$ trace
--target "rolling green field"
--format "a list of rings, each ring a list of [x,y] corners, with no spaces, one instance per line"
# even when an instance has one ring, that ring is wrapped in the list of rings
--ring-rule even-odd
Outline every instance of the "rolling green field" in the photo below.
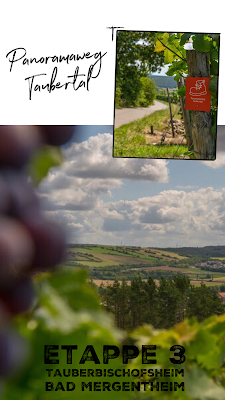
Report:
[[[187,258],[175,253],[157,249],[142,248],[136,247],[118,246],[88,245],[84,245],[80,246],[69,247],[67,253],[67,259],[69,263],[80,264],[85,266],[100,267],[111,265],[147,264],[154,262],[152,261],[161,262],[164,266],[167,261],[178,261]]]
[[[225,282],[225,273],[205,271],[195,266],[195,263],[199,261],[198,258],[192,256],[188,257],[166,249],[152,248],[145,248],[130,246],[94,245],[89,245],[69,245],[67,251],[67,260],[66,264],[71,267],[76,267],[87,268],[90,272],[90,276],[93,277],[93,281],[99,282],[108,280],[121,279],[125,279],[128,283],[134,274],[140,274],[144,280],[150,274],[156,282],[162,276],[173,276],[173,274],[182,273],[189,277],[193,285],[200,285],[202,280],[206,285],[219,285]],[[213,280],[211,276],[213,273]]]

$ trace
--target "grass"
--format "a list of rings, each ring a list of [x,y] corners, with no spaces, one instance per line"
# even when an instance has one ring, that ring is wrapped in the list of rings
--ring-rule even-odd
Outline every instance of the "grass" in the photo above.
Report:
[[[113,157],[131,157],[154,158],[173,158],[176,152],[176,158],[180,157],[188,150],[186,146],[181,145],[178,149],[178,145],[167,145],[163,144],[160,146],[147,144],[146,141],[145,132],[149,132],[151,124],[153,125],[155,130],[164,132],[168,124],[168,120],[170,119],[169,108],[155,112],[148,116],[120,127],[114,130],[114,144]],[[174,113],[177,108],[178,107],[172,103],[172,112]],[[179,115],[175,118],[180,119]]]
[[[216,279],[219,280],[224,281],[225,279],[225,275],[221,276],[217,276]]]
[[[119,266],[119,262],[116,262],[116,261],[112,263],[113,262],[109,262],[100,260],[100,262],[98,262],[92,261],[94,262],[88,261],[90,262],[86,261],[79,262],[79,264],[87,267],[96,267],[94,268],[103,267],[109,267],[113,265],[114,266]],[[73,264],[76,266],[76,263]]]
[[[163,250],[155,249],[151,249],[155,252],[156,256],[163,256],[163,255],[171,258],[171,257],[175,259],[182,260],[180,259],[185,259],[188,257],[182,256],[176,253],[170,252]]]
[[[96,261],[99,265],[99,260],[102,266],[102,260],[105,261],[115,259],[116,262],[125,262],[132,263],[136,262],[139,264],[143,261],[161,260],[163,262],[182,259],[186,258],[175,253],[170,252],[163,250],[163,251],[156,249],[147,249],[143,248],[139,249],[133,249],[132,247],[112,246],[103,246],[97,245],[93,246],[89,245],[84,246],[86,247],[80,247],[68,248],[68,252],[70,255],[69,260],[75,262],[81,263],[85,262],[90,262],[92,263]],[[149,253],[144,250],[151,251]]]
[[[176,260],[180,260],[188,258],[187,257],[179,255],[179,254],[163,250],[161,250],[154,248],[143,248],[139,251],[141,252],[146,251],[150,252],[150,253],[153,257],[160,258],[167,260],[168,259],[172,260],[172,259]]]

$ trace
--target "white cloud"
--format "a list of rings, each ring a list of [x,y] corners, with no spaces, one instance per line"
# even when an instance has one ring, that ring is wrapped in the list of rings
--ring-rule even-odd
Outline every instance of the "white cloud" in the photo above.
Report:
[[[70,242],[78,241],[84,243],[120,244],[121,240],[127,245],[131,244],[145,246],[175,246],[177,242],[181,246],[186,246],[190,245],[197,246],[221,242],[221,238],[225,232],[225,189],[214,191],[211,187],[188,192],[176,190],[161,191],[158,195],[140,198],[135,200],[125,200],[106,202],[99,200],[95,207],[91,210],[87,211],[70,211],[60,210],[53,214],[67,226]]]
[[[62,167],[53,170],[42,183],[39,192],[49,214],[67,227],[69,242],[116,244],[131,244],[145,246],[173,246],[177,243],[181,246],[197,246],[221,242],[221,238],[225,232],[225,189],[215,190],[211,187],[195,190],[191,185],[178,187],[174,190],[164,190],[157,194],[138,198],[138,193],[135,189],[136,182],[142,180],[152,182],[167,182],[168,178],[167,162],[163,160],[129,159],[125,158],[119,159],[112,158],[112,136],[108,134],[101,134],[81,143],[74,143],[65,151],[66,161]],[[134,196],[132,200],[122,199],[114,202],[113,191],[123,186],[125,181],[129,180],[125,187],[132,188]]]
[[[222,153],[218,153],[217,158],[216,156],[216,160],[212,161],[202,161],[202,163],[206,165],[206,166],[211,168],[213,169],[217,169],[223,167],[225,164],[225,156],[224,152],[222,155]]]
[[[188,189],[186,190],[191,189],[197,189],[198,187],[199,186],[186,185],[188,186],[183,185],[185,186],[181,185],[176,186],[177,189],[185,189],[183,190]]]
[[[118,159],[112,157],[112,153],[113,139],[112,135],[106,133],[91,137],[86,141],[79,143],[72,143],[70,147],[65,151],[65,163],[58,169],[53,169],[40,186],[39,192],[46,210],[69,210],[74,211],[91,210],[97,207],[100,197],[103,195],[110,197],[112,189],[122,187],[124,179],[135,180],[136,179],[153,182],[167,182],[168,178],[168,173],[167,162],[164,160],[149,160],[124,158]]]
[[[174,190],[164,191],[155,196],[147,197],[132,201],[123,201],[108,203],[104,206],[111,212],[115,211],[120,215],[120,219],[116,219],[110,224],[109,219],[104,220],[103,228],[106,232],[111,229],[114,233],[117,229],[118,234],[124,231],[124,236],[130,239],[132,244],[139,244],[141,239],[143,245],[167,246],[174,245],[174,240],[186,247],[188,240],[193,246],[203,243],[211,244],[215,241],[215,237],[221,237],[225,232],[225,188],[219,191],[215,191],[210,187],[186,193],[188,192]],[[126,226],[130,229],[125,233]]]
[[[73,143],[66,152],[67,161],[64,167],[64,170],[68,176],[74,176],[83,178],[102,179],[139,179],[156,182],[168,182],[168,175],[167,162],[164,160],[148,160],[128,158],[112,158],[113,140],[112,135],[106,133],[104,134],[99,134],[96,136],[90,137],[88,140],[81,143]]]

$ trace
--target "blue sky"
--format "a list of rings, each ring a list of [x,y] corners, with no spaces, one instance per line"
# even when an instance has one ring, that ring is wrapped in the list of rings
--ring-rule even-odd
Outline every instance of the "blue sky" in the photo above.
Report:
[[[217,153],[216,161],[169,160],[116,158],[112,158],[113,134],[113,126],[88,126],[75,126],[75,138],[63,149],[65,161],[62,167],[53,169],[42,183],[38,190],[47,214],[67,226],[68,242],[114,244],[134,245],[162,247],[177,246],[197,246],[225,244],[225,139],[225,126],[218,128]]]
[[[157,75],[166,76],[166,72],[168,71],[168,68],[170,64],[167,65],[163,67],[162,67],[160,72],[154,72],[153,75]]]

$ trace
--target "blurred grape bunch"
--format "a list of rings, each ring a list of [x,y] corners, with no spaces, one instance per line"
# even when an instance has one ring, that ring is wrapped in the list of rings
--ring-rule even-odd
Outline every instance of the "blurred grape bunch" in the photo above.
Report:
[[[73,136],[74,126],[42,126],[15,125],[11,126],[0,126],[0,381],[15,372],[21,365],[21,361],[27,358],[27,346],[23,339],[12,327],[12,317],[29,310],[35,299],[32,281],[32,275],[40,271],[47,271],[56,267],[63,259],[65,252],[65,234],[61,227],[54,222],[47,220],[42,211],[33,186],[29,180],[28,171],[28,165],[38,152],[46,151],[60,154],[57,147],[67,143]],[[54,156],[52,160],[48,157],[48,168],[43,172],[36,171],[36,184],[47,172],[50,166],[60,164],[63,157],[58,157],[57,164]],[[36,164],[36,169],[41,168],[41,163]],[[32,165],[33,171],[35,171],[35,165]]]

